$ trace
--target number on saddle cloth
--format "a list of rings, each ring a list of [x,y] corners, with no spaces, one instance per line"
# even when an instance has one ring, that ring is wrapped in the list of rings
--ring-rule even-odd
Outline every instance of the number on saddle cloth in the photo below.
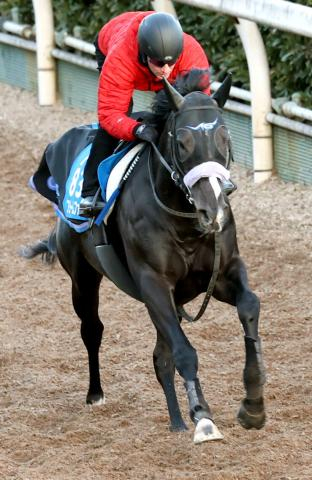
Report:
[[[90,144],[81,151],[75,160],[70,171],[68,178],[66,182],[65,193],[62,204],[64,213],[67,218],[78,220],[85,220],[83,217],[79,216],[79,208],[80,206],[82,189],[84,177],[84,171],[90,152],[92,144]]]
[[[82,197],[81,197],[83,181],[84,181],[84,172],[91,148],[91,143],[81,151],[75,160],[71,168],[66,184],[65,193],[63,201],[63,210],[66,218],[85,221],[85,217],[79,216],[79,209]],[[102,161],[98,168],[99,181],[103,200],[106,201],[106,187],[109,176],[114,167],[133,145],[133,143],[129,143],[126,147],[119,151],[118,151]]]

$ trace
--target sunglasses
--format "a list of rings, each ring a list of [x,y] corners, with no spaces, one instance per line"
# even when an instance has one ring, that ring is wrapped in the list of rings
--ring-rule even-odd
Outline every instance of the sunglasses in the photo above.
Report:
[[[166,61],[166,62],[156,59],[148,57],[148,61],[153,65],[157,67],[161,68],[166,65],[170,66],[169,67],[173,66],[176,62],[176,60]]]

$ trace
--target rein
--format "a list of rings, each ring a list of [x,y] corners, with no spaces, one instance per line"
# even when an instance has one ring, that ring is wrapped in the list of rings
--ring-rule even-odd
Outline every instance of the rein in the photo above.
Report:
[[[175,126],[175,118],[182,112],[175,112],[171,124],[171,128],[169,132],[171,139],[171,153],[174,169],[169,165],[160,152],[155,144],[151,142],[153,150],[158,159],[169,173],[171,178],[177,187],[179,187],[184,193],[188,201],[192,204],[194,203],[189,187],[183,182],[184,174],[181,169],[179,163],[179,156],[176,145]],[[176,307],[178,315],[179,315],[189,322],[194,322],[200,319],[204,313],[207,307],[213,292],[219,272],[221,256],[221,232],[214,232],[214,238],[215,242],[213,270],[203,302],[198,312],[194,317],[188,314],[182,305]],[[151,156],[151,149],[149,149],[148,166],[150,181],[155,201],[163,210],[172,215],[185,218],[197,218],[197,213],[183,212],[177,211],[170,208],[163,203],[157,195],[152,175]],[[193,110],[210,109],[219,110],[219,108],[210,106],[190,108],[184,111]]]
[[[219,271],[221,255],[221,243],[220,232],[215,232],[214,236],[215,240],[215,252],[213,270],[208,286],[203,302],[196,316],[192,317],[185,311],[183,306],[178,306],[177,309],[178,315],[182,316],[185,319],[189,322],[194,322],[200,319],[204,313],[207,307],[213,292],[218,275]]]

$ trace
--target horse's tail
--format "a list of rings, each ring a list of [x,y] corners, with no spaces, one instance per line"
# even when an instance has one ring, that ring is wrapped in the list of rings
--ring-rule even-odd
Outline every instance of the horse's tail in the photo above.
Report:
[[[19,254],[24,258],[31,259],[41,254],[43,263],[49,264],[53,264],[57,258],[56,239],[56,228],[54,228],[46,239],[40,240],[34,244],[28,245],[21,247]]]

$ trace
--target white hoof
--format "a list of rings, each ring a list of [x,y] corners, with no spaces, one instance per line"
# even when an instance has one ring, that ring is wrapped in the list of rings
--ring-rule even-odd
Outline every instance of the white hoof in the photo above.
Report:
[[[95,407],[103,405],[106,403],[106,399],[104,395],[103,397],[98,399],[99,400],[93,400],[92,403],[87,403],[87,405],[91,410],[93,406],[94,407]]]
[[[104,397],[92,403],[94,404],[91,405],[97,406],[104,405],[106,402],[105,396],[102,396]]]
[[[197,444],[207,441],[216,440],[221,440],[224,438],[217,427],[216,426],[210,419],[204,418],[197,423],[194,436],[194,443]]]

